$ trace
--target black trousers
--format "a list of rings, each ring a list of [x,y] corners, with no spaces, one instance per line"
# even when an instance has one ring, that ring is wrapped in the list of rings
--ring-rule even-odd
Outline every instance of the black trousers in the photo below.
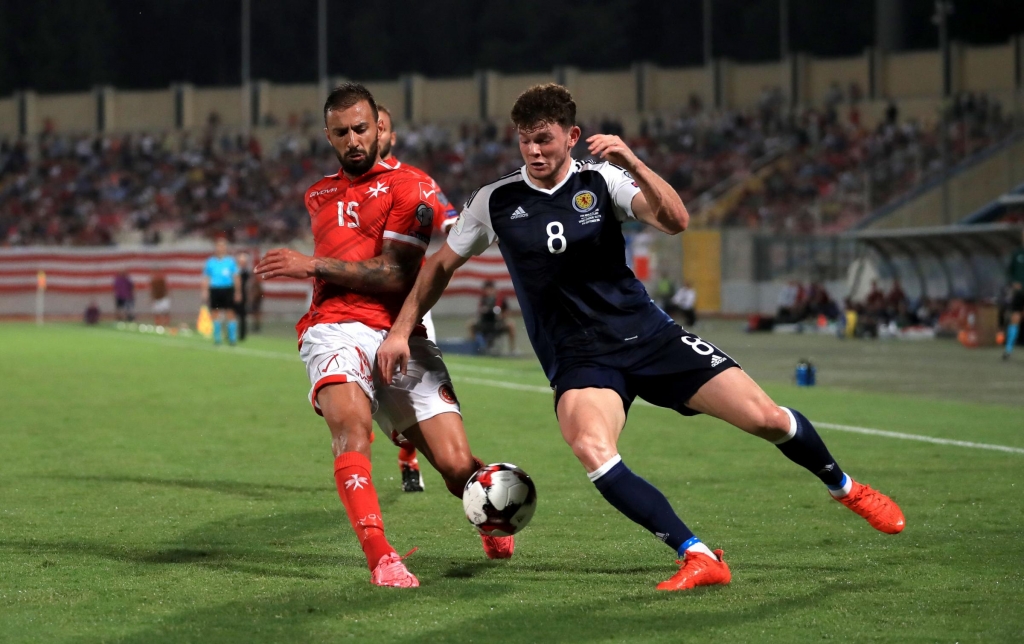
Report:
[[[234,308],[238,322],[238,338],[240,341],[245,339],[247,335],[247,314],[248,310],[247,303],[244,298],[241,302],[235,304]]]

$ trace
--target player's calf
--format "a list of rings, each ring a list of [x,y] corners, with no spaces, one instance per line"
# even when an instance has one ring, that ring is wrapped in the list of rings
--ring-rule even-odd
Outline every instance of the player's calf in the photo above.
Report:
[[[814,473],[826,486],[832,497],[865,519],[877,530],[890,534],[900,533],[905,525],[905,518],[898,505],[889,497],[867,486],[856,482],[840,468],[809,420],[798,411],[782,407],[789,420],[789,430],[783,438],[773,442],[789,459]]]

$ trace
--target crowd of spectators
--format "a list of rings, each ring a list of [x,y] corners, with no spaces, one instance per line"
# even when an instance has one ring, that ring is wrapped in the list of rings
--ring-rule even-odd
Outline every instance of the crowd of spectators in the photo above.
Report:
[[[29,159],[24,144],[0,145],[0,241],[9,245],[42,244],[104,245],[127,231],[137,231],[142,242],[151,243],[194,235],[207,237],[226,232],[235,240],[287,241],[301,235],[307,218],[302,197],[305,188],[332,168],[325,157],[303,150],[297,152],[285,146],[267,159],[256,138],[220,135],[213,128],[199,137],[148,134],[74,138],[55,135],[42,136],[37,159]]]
[[[48,244],[103,245],[130,234],[143,243],[226,234],[235,242],[286,242],[308,234],[302,192],[319,178],[337,171],[337,163],[312,114],[273,121],[283,133],[265,150],[257,138],[229,133],[212,114],[207,127],[199,133],[71,137],[44,132],[33,155],[23,142],[0,142],[0,245]],[[869,130],[860,124],[860,89],[835,87],[821,109],[790,110],[778,89],[766,88],[757,108],[746,112],[708,110],[696,96],[678,115],[645,119],[629,142],[639,157],[670,182],[694,212],[736,184],[743,195],[717,224],[791,232],[829,231],[845,228],[875,207],[913,186],[941,167],[938,131],[901,118],[894,104],[878,127]],[[473,122],[452,130],[429,124],[400,130],[396,156],[431,173],[454,203],[461,203],[479,186],[522,165],[513,127]],[[1005,136],[1010,126],[998,103],[983,96],[963,95],[951,107],[952,159],[961,158]],[[584,137],[597,132],[623,134],[623,125],[611,117],[582,123]],[[579,159],[587,156],[585,141],[574,152]],[[763,164],[766,176],[748,181]]]
[[[819,282],[815,282],[805,285],[795,280],[790,282],[779,292],[778,305],[775,321],[776,324],[797,324],[807,321],[816,322],[820,318],[830,322],[837,320],[840,315],[840,309],[836,302],[832,299],[824,285]]]
[[[965,317],[970,310],[969,303],[965,300],[956,297],[950,299],[925,297],[912,301],[903,290],[899,280],[894,278],[888,292],[883,291],[876,281],[872,281],[870,290],[862,301],[846,301],[846,311],[853,314],[855,328],[853,334],[858,337],[876,337],[885,332],[892,334],[911,328],[924,328],[934,330],[937,335],[954,337],[965,324]]]
[[[855,84],[845,93],[835,84],[824,107],[794,113],[777,110],[763,110],[761,128],[775,134],[789,152],[769,167],[762,179],[748,183],[738,204],[731,208],[722,223],[726,225],[755,227],[786,233],[835,232],[843,230],[915,187],[940,175],[943,170],[942,120],[928,128],[915,119],[901,119],[898,105],[890,102],[880,123],[872,129],[862,125],[860,93]],[[1000,103],[987,96],[964,92],[948,106],[948,162],[955,163],[1009,136],[1014,125],[1004,112]]]

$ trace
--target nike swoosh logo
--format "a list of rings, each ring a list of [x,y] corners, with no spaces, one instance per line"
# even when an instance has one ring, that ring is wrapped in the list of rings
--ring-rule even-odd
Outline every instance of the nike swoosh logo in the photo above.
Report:
[[[435,194],[435,190],[432,190],[428,192],[423,193],[425,194],[425,196],[429,197]]]

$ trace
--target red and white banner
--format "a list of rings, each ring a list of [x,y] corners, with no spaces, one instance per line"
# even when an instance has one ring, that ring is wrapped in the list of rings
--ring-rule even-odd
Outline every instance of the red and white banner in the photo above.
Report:
[[[128,248],[90,248],[26,247],[0,249],[0,294],[31,293],[37,290],[40,271],[45,274],[47,292],[91,295],[112,294],[114,277],[118,272],[127,271],[136,289],[148,289],[152,275],[158,271],[163,273],[171,290],[196,290],[200,288],[205,260],[212,255],[211,250],[179,250],[154,247]],[[514,295],[508,271],[496,246],[474,258],[456,272],[445,296],[479,296],[484,280],[493,280],[500,292],[508,296]],[[309,296],[311,285],[309,280],[279,280],[263,281],[264,296],[269,299],[304,299]],[[244,249],[255,255],[257,249]]]

